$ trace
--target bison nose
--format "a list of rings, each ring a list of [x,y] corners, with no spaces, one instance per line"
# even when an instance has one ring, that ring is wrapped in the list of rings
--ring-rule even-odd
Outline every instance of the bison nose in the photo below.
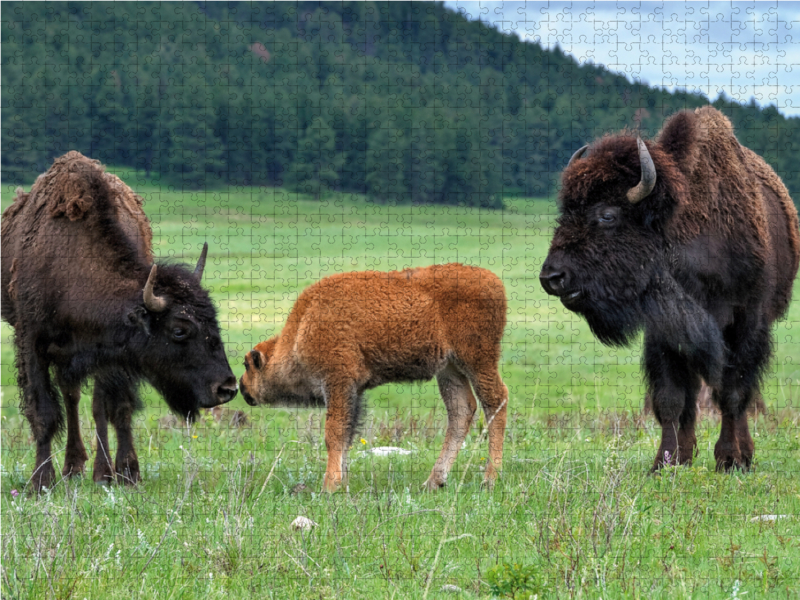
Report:
[[[215,391],[215,395],[220,402],[220,404],[229,402],[237,395],[237,383],[235,377],[231,376],[224,382],[218,386]]]
[[[567,280],[567,275],[564,269],[555,268],[545,263],[539,277],[543,288],[548,294],[560,296],[566,288]]]

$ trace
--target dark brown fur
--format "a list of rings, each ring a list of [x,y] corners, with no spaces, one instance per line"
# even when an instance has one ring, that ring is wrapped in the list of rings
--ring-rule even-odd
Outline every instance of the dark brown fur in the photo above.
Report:
[[[638,203],[630,203],[625,196],[640,180],[643,170],[635,138],[627,134],[604,137],[591,147],[588,157],[576,159],[563,171],[562,214],[540,277],[547,292],[560,296],[567,307],[584,315],[595,334],[605,343],[626,344],[639,329],[645,329],[644,367],[655,415],[662,427],[662,440],[653,468],[668,462],[690,463],[695,451],[696,399],[703,379],[713,390],[713,400],[722,414],[722,433],[714,451],[718,468],[750,467],[754,446],[748,430],[746,412],[760,396],[758,386],[771,354],[770,325],[787,311],[800,258],[800,238],[797,212],[781,180],[761,158],[738,143],[729,120],[711,106],[675,114],[665,125],[657,140],[645,142],[658,176],[654,189]]]
[[[165,309],[153,312],[143,301],[143,289],[153,266],[150,227],[140,199],[118,177],[104,173],[101,165],[73,151],[55,160],[53,166],[37,179],[29,194],[19,190],[15,202],[4,212],[2,224],[2,317],[14,327],[18,381],[22,394],[21,408],[30,423],[37,447],[33,486],[36,490],[54,485],[55,479],[50,442],[65,427],[62,403],[66,409],[67,445],[62,475],[67,476],[83,472],[87,454],[80,435],[78,412],[81,383],[91,376],[95,381],[92,407],[97,429],[98,446],[93,473],[95,482],[109,482],[115,477],[132,484],[139,479],[139,467],[131,430],[131,415],[140,405],[136,387],[141,379],[148,379],[182,417],[191,417],[199,407],[215,405],[235,391],[235,381],[223,351],[214,309],[197,276],[180,265],[160,265],[153,291],[168,302]],[[107,433],[109,420],[116,430],[118,446],[113,468]],[[177,342],[175,330],[184,327],[187,335]]]
[[[241,380],[242,393],[250,404],[326,405],[327,409],[325,432],[328,460],[323,488],[331,492],[338,487],[346,470],[346,453],[355,435],[362,407],[362,394],[369,389],[391,382],[428,380],[436,376],[449,417],[444,447],[426,483],[428,490],[442,486],[469,429],[477,406],[471,387],[481,402],[488,422],[490,458],[484,480],[491,486],[501,466],[508,394],[499,374],[500,345],[506,322],[506,299],[502,282],[488,270],[455,264],[392,272],[351,272],[328,277],[302,291],[281,334],[257,345],[246,357],[246,371]]]

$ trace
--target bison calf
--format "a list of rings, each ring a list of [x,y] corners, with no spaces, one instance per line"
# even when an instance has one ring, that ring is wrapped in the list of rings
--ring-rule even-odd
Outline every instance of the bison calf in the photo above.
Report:
[[[327,491],[336,490],[346,472],[346,452],[353,439],[363,411],[363,391],[388,383],[436,379],[449,416],[443,448],[425,485],[430,491],[444,485],[449,471],[466,436],[477,407],[471,386],[481,402],[488,424],[490,460],[485,473],[485,483],[491,487],[501,466],[508,393],[499,373],[500,344],[506,321],[506,299],[502,281],[488,270],[455,264],[392,272],[352,272],[328,277],[302,291],[281,334],[257,345],[245,358],[245,372],[239,384],[248,404],[324,405],[327,409],[325,432],[328,461],[323,487]]]

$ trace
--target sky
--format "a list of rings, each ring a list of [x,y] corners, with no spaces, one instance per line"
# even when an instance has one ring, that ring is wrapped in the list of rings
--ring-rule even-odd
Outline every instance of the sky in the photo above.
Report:
[[[581,62],[590,62],[652,86],[659,86],[671,90],[699,91],[714,101],[723,92],[729,97],[745,103],[753,99],[761,106],[774,105],[786,116],[800,116],[800,2],[550,2],[516,1],[497,2],[446,0],[444,4],[472,19],[493,23],[502,31],[515,34],[522,40],[534,41],[549,49],[557,46]]]

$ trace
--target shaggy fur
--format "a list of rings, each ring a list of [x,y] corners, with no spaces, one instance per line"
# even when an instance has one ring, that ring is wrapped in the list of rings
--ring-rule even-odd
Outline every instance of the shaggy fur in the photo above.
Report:
[[[771,352],[770,325],[787,311],[800,256],[797,210],[781,181],[763,159],[739,144],[728,119],[710,106],[692,112],[682,111],[668,120],[656,141],[645,142],[658,174],[654,190],[636,205],[627,201],[625,193],[639,182],[641,168],[636,139],[627,134],[606,137],[593,144],[587,157],[573,161],[563,173],[560,220],[540,277],[547,292],[559,296],[567,307],[583,315],[598,338],[608,344],[627,344],[640,329],[645,331],[644,366],[654,413],[662,427],[662,442],[654,462],[654,470],[669,462],[690,463],[695,451],[696,397],[704,379],[713,390],[713,400],[722,413],[722,432],[714,451],[718,469],[748,468],[753,458],[753,443],[748,430],[746,411],[759,395],[758,386]]]
[[[137,393],[138,382],[144,378],[160,391],[171,408],[184,417],[192,417],[200,407],[210,407],[233,398],[236,382],[223,350],[214,308],[198,277],[181,265],[163,265],[158,269],[154,292],[169,301],[166,310],[154,312],[145,307],[142,292],[152,268],[151,231],[139,198],[117,177],[104,173],[100,164],[73,151],[57,159],[49,170],[39,177],[28,195],[20,190],[14,203],[4,212],[2,224],[2,317],[14,327],[18,381],[22,392],[21,409],[28,419],[38,447],[32,484],[36,490],[54,485],[55,473],[51,458],[51,441],[65,427],[61,398],[66,409],[67,445],[63,476],[82,473],[87,456],[79,431],[78,412],[81,385],[88,377],[94,377],[93,412],[97,427],[98,445],[93,474],[95,482],[107,482],[115,476],[131,484],[139,479],[138,461],[132,440],[131,415],[141,405]],[[119,448],[112,468],[106,427],[109,419],[116,429]]]
[[[442,486],[466,436],[477,407],[473,389],[481,403],[489,425],[489,461],[484,480],[491,486],[500,468],[506,420],[508,392],[499,375],[500,344],[506,323],[506,298],[502,282],[488,270],[456,264],[449,264],[396,272],[353,272],[328,277],[302,291],[281,334],[257,345],[245,358],[246,371],[240,381],[243,396],[251,404],[325,405],[327,409],[325,432],[328,460],[323,489],[331,492],[339,486],[346,471],[346,452],[354,437],[361,417],[364,391],[391,382],[427,381],[436,376],[449,417],[444,446],[426,484],[429,490]]]

